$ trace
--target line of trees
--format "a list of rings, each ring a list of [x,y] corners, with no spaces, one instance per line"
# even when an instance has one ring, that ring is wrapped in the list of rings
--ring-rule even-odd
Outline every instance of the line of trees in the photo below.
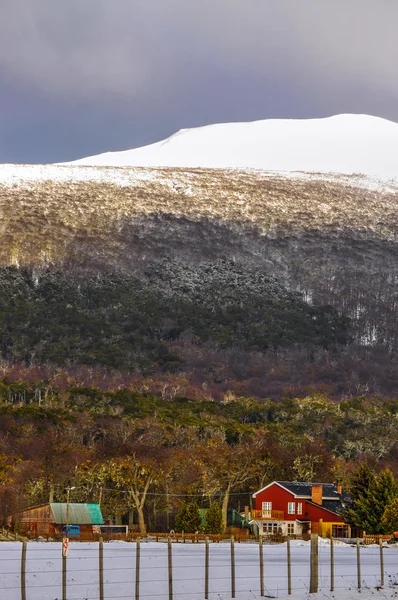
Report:
[[[73,501],[101,501],[105,517],[115,522],[123,516],[142,530],[171,530],[182,501],[189,502],[200,497],[199,508],[210,509],[216,501],[220,506],[222,525],[225,529],[228,507],[240,510],[251,503],[251,493],[274,479],[312,481],[340,481],[351,493],[354,502],[347,517],[353,523],[369,531],[391,528],[392,522],[383,520],[385,508],[395,500],[396,492],[391,478],[398,473],[398,446],[395,434],[398,416],[398,400],[352,398],[337,402],[319,394],[302,398],[286,398],[276,401],[229,397],[222,402],[176,397],[155,396],[148,392],[123,388],[116,391],[74,387],[58,389],[45,382],[11,382],[4,379],[0,382],[0,511],[2,519],[11,512],[50,500],[65,501],[67,486],[74,486]],[[365,460],[368,470],[357,473],[357,467]],[[364,515],[372,516],[373,522],[364,521]],[[394,504],[388,509],[392,515]]]

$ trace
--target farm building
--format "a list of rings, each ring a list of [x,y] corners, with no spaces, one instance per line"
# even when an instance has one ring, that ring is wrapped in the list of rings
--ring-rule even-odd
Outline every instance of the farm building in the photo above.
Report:
[[[67,503],[46,503],[41,505],[28,508],[11,517],[9,524],[13,529],[17,529],[22,533],[35,537],[40,536],[46,537],[56,535],[62,535],[63,529],[67,522],[71,525],[79,526],[81,539],[90,540],[93,536],[93,526],[101,526],[104,522],[99,504]]]
[[[349,525],[345,524],[340,512],[349,498],[342,488],[333,484],[323,483],[274,481],[253,494],[255,501],[255,508],[251,513],[252,524],[256,526],[260,535],[279,533],[290,536],[300,536],[310,532],[317,533],[322,537],[343,537],[348,538],[360,535],[358,531],[352,531]]]

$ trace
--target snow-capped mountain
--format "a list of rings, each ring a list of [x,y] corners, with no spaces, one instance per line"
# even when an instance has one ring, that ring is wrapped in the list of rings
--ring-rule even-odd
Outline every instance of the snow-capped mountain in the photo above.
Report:
[[[228,123],[181,130],[165,140],[143,147],[125,151],[106,153],[73,161],[75,165],[112,166],[231,168],[252,168],[270,171],[299,171],[329,173],[362,174],[387,178],[398,178],[398,124],[381,118],[365,115],[344,114],[322,119],[298,120],[266,120],[244,123]]]

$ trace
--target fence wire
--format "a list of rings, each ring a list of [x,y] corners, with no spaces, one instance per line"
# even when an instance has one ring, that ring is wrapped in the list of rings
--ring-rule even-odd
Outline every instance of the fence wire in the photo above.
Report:
[[[233,541],[208,545],[208,562],[206,562],[205,544],[128,543],[104,543],[101,552],[99,543],[71,543],[68,558],[62,559],[62,543],[27,542],[24,562],[21,542],[0,543],[0,599],[5,600],[53,600],[57,598],[61,600],[147,600],[151,598],[170,599],[184,597],[198,600],[207,598],[211,600],[221,597],[260,598],[262,588],[264,596],[272,597],[293,592],[309,593],[315,570],[317,590],[330,593],[332,585],[330,546],[319,544],[316,539],[318,560],[316,566],[308,543],[292,542],[288,553],[286,544],[262,545],[263,561],[261,569],[258,543],[235,545]],[[362,547],[358,550],[355,546],[334,544],[334,591],[367,588],[380,589],[384,576],[385,587],[398,589],[398,547]]]

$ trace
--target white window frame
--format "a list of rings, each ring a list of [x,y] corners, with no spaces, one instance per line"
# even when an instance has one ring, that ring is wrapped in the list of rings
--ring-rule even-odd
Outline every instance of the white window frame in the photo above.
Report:
[[[293,515],[296,514],[295,507],[295,502],[288,502],[288,513],[289,515]]]
[[[265,511],[271,511],[272,509],[272,502],[262,502],[262,510]]]
[[[298,502],[297,505],[297,515],[301,515],[303,514],[302,510],[303,508],[303,504],[302,502]]]
[[[295,527],[294,523],[288,523],[287,526],[287,534],[288,536],[296,534],[295,533]]]
[[[263,524],[263,533],[266,534],[270,535],[273,534],[277,534],[279,526],[277,522],[267,522]]]

